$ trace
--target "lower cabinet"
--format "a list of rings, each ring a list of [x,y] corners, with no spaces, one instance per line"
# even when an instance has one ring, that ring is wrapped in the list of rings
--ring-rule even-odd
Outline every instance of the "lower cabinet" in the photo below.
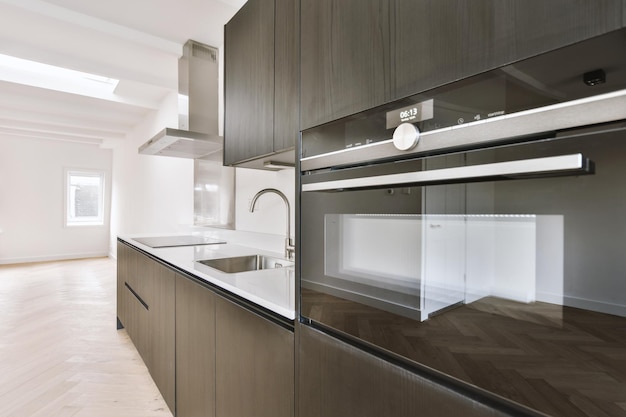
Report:
[[[171,411],[178,417],[294,417],[294,331],[239,305],[200,283],[175,271],[128,245],[118,242],[118,323],[125,327]]]
[[[223,298],[217,296],[216,307],[216,413],[217,417],[245,416],[266,417],[294,417],[294,333]]]
[[[123,244],[118,242],[118,319],[125,328],[154,380],[170,410],[175,411],[175,287],[174,272],[147,256]]]
[[[215,417],[215,294],[208,289],[176,273],[176,395],[177,399],[176,416],[181,417]]]
[[[149,339],[151,354],[150,372],[170,409],[174,412],[176,403],[175,382],[175,373],[176,369],[175,358],[175,274],[172,270],[152,260],[153,266],[152,280],[154,280],[153,289],[152,307],[149,313],[151,334]]]
[[[502,412],[411,372],[307,326],[301,325],[297,329],[299,340],[298,376],[299,384],[299,417],[355,416],[364,417],[397,417],[410,416],[431,417],[452,416],[475,417],[500,417],[512,415]]]

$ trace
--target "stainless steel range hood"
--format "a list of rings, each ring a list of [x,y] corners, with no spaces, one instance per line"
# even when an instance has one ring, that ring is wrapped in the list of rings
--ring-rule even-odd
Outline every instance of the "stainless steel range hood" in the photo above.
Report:
[[[184,46],[178,69],[179,83],[179,100],[187,101],[187,105],[179,105],[179,124],[177,128],[167,126],[139,148],[139,154],[179,157],[196,159],[206,157],[215,153],[221,153],[223,148],[223,138],[218,135],[218,49],[190,40]]]
[[[193,159],[194,167],[193,187],[194,191],[194,225],[235,229],[235,168],[223,166],[223,138],[218,135],[218,49],[190,40],[184,46],[182,56],[179,60],[179,115],[178,128],[166,127],[138,149],[140,154],[176,157]]]
[[[203,133],[171,128],[165,128],[144,144],[139,149],[139,153],[143,154],[190,158],[194,159],[204,157],[213,153],[222,151],[223,147],[223,138],[216,135],[211,135]]]

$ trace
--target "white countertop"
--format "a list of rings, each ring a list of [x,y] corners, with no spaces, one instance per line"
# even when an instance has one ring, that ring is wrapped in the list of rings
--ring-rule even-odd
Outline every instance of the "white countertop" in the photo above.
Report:
[[[200,231],[185,233],[226,240],[226,244],[169,247],[163,248],[152,248],[135,241],[132,236],[119,236],[120,239],[198,278],[215,285],[291,320],[295,320],[295,275],[294,266],[290,267],[238,273],[225,273],[201,264],[195,261],[209,259],[258,254],[283,258],[282,247],[284,236],[210,228],[204,228]],[[165,236],[169,234],[141,234],[133,237]]]

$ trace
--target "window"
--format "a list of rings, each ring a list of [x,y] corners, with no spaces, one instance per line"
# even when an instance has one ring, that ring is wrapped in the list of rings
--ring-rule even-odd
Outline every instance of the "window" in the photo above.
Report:
[[[66,173],[66,226],[95,225],[104,225],[104,172],[99,171],[81,170],[67,170]]]

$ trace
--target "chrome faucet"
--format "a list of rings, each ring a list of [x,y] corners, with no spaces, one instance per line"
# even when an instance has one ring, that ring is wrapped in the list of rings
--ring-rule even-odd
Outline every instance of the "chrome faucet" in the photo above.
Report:
[[[254,212],[255,205],[258,198],[262,195],[266,193],[274,193],[280,196],[283,200],[286,206],[286,227],[285,250],[285,257],[288,259],[293,259],[295,254],[295,246],[291,237],[290,228],[290,205],[288,200],[286,196],[280,191],[276,189],[272,188],[267,188],[257,192],[251,201],[249,211]]]

